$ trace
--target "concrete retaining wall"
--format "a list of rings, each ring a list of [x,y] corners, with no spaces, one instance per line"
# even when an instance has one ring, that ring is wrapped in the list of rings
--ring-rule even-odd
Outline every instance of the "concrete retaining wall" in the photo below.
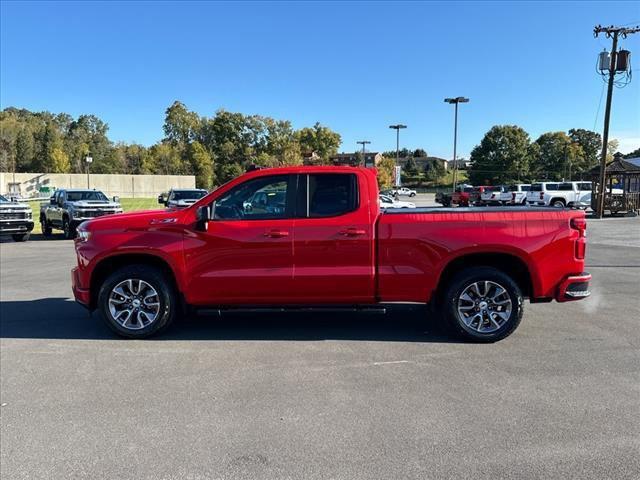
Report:
[[[165,175],[133,175],[111,174],[91,174],[89,180],[89,188],[101,190],[108,196],[118,196],[124,198],[146,198],[157,197],[161,192],[165,192],[172,188],[195,188],[195,176]],[[47,190],[66,188],[87,188],[87,175],[83,174],[15,173],[15,174],[0,172],[0,193],[18,195],[24,198],[43,196],[48,196]],[[14,181],[20,185],[15,186],[11,185]]]

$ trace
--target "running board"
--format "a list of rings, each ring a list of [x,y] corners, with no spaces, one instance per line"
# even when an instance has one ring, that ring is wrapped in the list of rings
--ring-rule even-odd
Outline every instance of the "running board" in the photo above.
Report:
[[[324,312],[339,313],[355,313],[386,314],[386,308],[377,306],[307,306],[286,306],[280,307],[264,306],[241,307],[226,306],[214,308],[209,307],[201,308],[196,308],[196,313],[204,315],[214,315],[219,316],[223,313],[287,313],[291,312],[308,313]]]

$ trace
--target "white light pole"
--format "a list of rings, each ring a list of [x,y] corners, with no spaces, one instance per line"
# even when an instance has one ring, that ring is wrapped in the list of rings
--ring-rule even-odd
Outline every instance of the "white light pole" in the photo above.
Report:
[[[93,160],[91,155],[89,154],[85,157],[85,161],[87,165],[87,187],[89,190],[90,186],[90,164],[91,164]]]
[[[465,103],[469,102],[469,99],[464,97],[457,97],[455,98],[446,98],[443,100],[447,103],[455,105],[454,133],[454,138],[453,161],[454,165],[453,182],[453,191],[455,191],[457,182],[457,172],[458,168],[457,159],[457,136],[458,114],[458,103]]]

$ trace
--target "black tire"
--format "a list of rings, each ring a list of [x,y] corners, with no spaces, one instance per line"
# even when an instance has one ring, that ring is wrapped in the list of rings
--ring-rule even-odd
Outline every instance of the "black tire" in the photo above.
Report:
[[[51,225],[47,222],[46,217],[42,216],[40,220],[42,233],[44,237],[50,237],[52,234],[52,229]]]
[[[126,338],[141,339],[150,337],[157,334],[168,327],[175,319],[178,313],[177,297],[173,282],[158,269],[147,265],[132,265],[121,268],[109,276],[100,287],[97,305],[100,315],[110,329],[120,336]],[[122,282],[129,279],[141,280],[153,287],[158,294],[159,307],[157,316],[152,323],[138,329],[126,328],[113,318],[109,308],[109,299],[112,289]]]
[[[558,208],[565,208],[566,205],[564,200],[560,199],[554,199],[550,202],[551,206]]]
[[[19,242],[24,242],[28,240],[30,236],[30,233],[25,233],[23,234],[13,234],[12,237],[14,241]]]
[[[491,267],[471,267],[455,275],[444,295],[442,305],[443,319],[450,331],[465,339],[476,342],[487,343],[498,341],[510,335],[517,328],[521,321],[524,309],[522,292],[514,280],[506,274],[501,271]],[[476,282],[482,282],[487,281],[497,284],[505,290],[511,302],[511,312],[509,316],[500,327],[493,331],[481,332],[465,323],[458,314],[458,302],[460,297],[466,289]],[[492,324],[482,315],[482,322],[493,328]],[[472,311],[470,315],[475,315]]]
[[[63,230],[64,238],[67,239],[74,239],[77,233],[76,231],[76,227],[72,224],[70,222],[68,218],[64,216],[63,221]]]
[[[412,193],[408,196],[413,197],[415,197],[416,194],[414,193]]]

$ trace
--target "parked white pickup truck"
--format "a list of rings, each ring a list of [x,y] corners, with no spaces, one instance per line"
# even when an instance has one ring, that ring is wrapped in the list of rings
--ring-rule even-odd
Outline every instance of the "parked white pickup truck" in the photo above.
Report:
[[[497,206],[502,205],[502,194],[506,192],[506,186],[486,186],[480,194],[480,198],[478,203],[481,205],[492,205]]]
[[[534,206],[544,206],[586,208],[590,206],[591,200],[591,182],[540,182],[531,185],[531,189],[527,194],[526,198],[529,205]]]
[[[502,192],[500,198],[503,204],[514,205],[527,205],[527,192],[529,192],[531,188],[531,184],[514,184],[508,186],[506,191]]]
[[[406,187],[401,187],[393,191],[394,196],[396,194],[402,196],[406,196],[413,197],[417,194],[416,190],[413,190]]]

